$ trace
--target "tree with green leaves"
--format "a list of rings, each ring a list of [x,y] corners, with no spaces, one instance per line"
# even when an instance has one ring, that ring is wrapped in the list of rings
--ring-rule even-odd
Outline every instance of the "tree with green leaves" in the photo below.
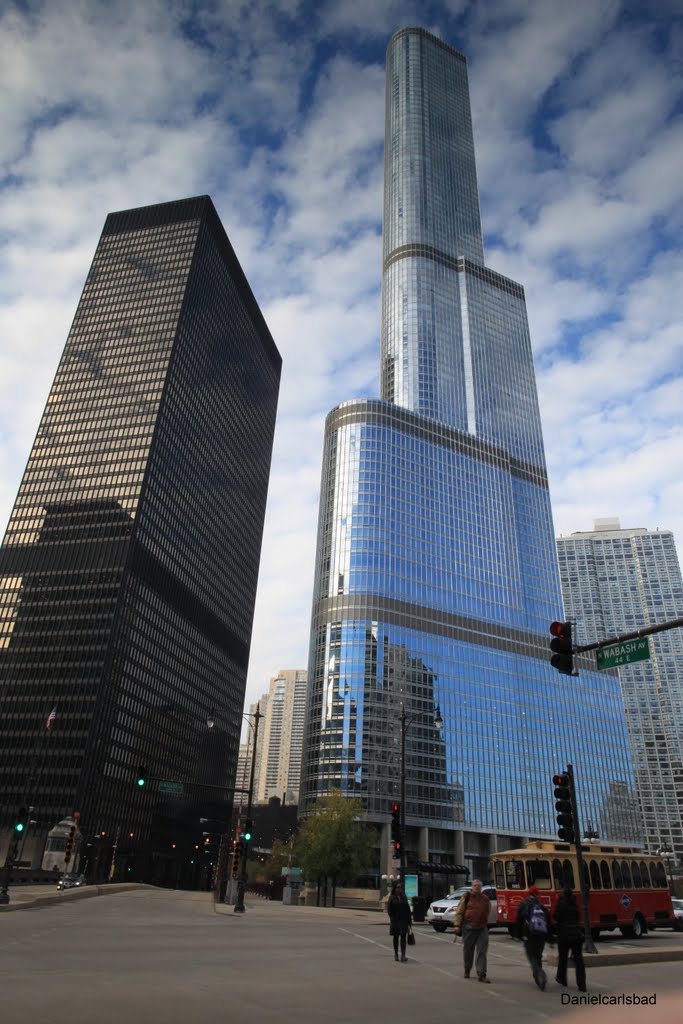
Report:
[[[366,870],[371,861],[375,833],[361,822],[362,804],[358,799],[344,797],[340,789],[334,789],[329,796],[319,799],[309,813],[300,828],[296,845],[296,858],[306,879],[331,879],[335,887],[338,882],[349,882],[354,880]]]

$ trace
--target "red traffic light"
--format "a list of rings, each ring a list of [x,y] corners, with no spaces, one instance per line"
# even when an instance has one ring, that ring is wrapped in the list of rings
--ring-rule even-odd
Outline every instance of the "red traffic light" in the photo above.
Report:
[[[549,631],[554,636],[562,638],[568,638],[571,634],[571,625],[568,623],[564,623],[555,621],[550,624]]]
[[[392,813],[393,814],[394,814],[399,811],[399,805],[397,802],[393,802],[391,807]]]
[[[553,784],[558,787],[569,787],[569,776],[566,774],[555,774],[553,777]]]

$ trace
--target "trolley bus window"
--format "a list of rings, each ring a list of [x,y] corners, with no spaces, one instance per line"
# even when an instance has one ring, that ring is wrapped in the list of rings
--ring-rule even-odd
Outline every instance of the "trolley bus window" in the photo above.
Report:
[[[618,860],[614,859],[612,863],[612,867],[614,880],[614,885],[615,889],[621,889],[624,887],[622,873],[620,864]]]
[[[589,864],[591,885],[593,889],[598,889],[602,888],[602,882],[598,862],[592,859]]]
[[[569,886],[573,890],[575,887],[574,873],[572,863],[568,859],[563,861],[563,887]]]
[[[640,861],[640,868],[642,883],[643,888],[650,888],[650,878],[648,870],[647,865],[644,861]]]
[[[519,860],[510,860],[505,862],[506,876],[506,884],[505,888],[509,890],[522,889],[526,888],[524,868],[523,862]]]
[[[503,863],[497,860],[494,864],[495,885],[497,889],[504,889],[505,887],[504,870]]]
[[[650,867],[654,869],[654,884],[659,888],[668,888],[667,883],[665,870],[662,862],[658,862]]]
[[[629,889],[633,887],[631,878],[631,874],[629,866],[627,862],[624,859],[621,863],[622,878],[623,884],[623,888]]]
[[[561,890],[564,886],[564,882],[561,862],[557,859],[555,859],[552,864],[553,872],[554,888],[557,890]]]
[[[603,859],[600,863],[600,870],[602,881],[602,887],[605,889],[612,889],[612,884],[608,862]]]
[[[591,886],[591,882],[589,873],[588,866],[585,860],[582,862],[583,870],[583,874],[585,885],[587,890],[590,890]]]
[[[550,863],[546,860],[537,860],[535,859],[526,861],[527,880],[529,885],[535,884],[541,890],[549,890],[552,888]]]
[[[642,880],[641,876],[640,867],[637,861],[634,861],[632,865],[632,872],[633,882],[634,888],[638,889],[642,888]]]

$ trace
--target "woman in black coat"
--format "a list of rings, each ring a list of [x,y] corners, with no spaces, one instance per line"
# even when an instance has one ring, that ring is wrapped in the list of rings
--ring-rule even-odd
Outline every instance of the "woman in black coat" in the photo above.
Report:
[[[586,975],[582,949],[584,931],[580,924],[579,909],[571,887],[565,887],[556,905],[554,917],[554,922],[558,944],[558,962],[556,980],[562,987],[567,987],[567,970],[568,954],[571,949],[576,972],[577,987],[579,991],[586,992]]]
[[[407,962],[406,951],[407,936],[411,926],[412,920],[409,903],[404,893],[401,882],[396,882],[392,887],[391,893],[387,902],[387,909],[390,919],[390,931],[393,941],[395,960],[399,961],[399,939],[401,951],[400,961]]]

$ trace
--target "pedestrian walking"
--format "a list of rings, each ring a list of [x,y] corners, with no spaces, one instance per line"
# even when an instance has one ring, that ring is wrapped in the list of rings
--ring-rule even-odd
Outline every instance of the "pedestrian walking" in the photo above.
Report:
[[[546,941],[552,941],[552,932],[549,911],[538,901],[539,891],[535,885],[530,885],[529,890],[529,895],[519,906],[516,921],[517,935],[524,943],[525,952],[531,967],[534,981],[541,990],[546,990],[547,978],[542,965],[543,953]]]
[[[568,955],[571,950],[575,970],[577,987],[580,992],[586,992],[586,974],[582,948],[584,937],[584,931],[580,924],[579,909],[572,888],[567,885],[558,900],[555,908],[554,919],[554,926],[557,937],[558,949],[558,963],[556,975],[556,980],[562,987],[567,987],[567,973]]]
[[[455,933],[463,936],[464,977],[468,979],[474,962],[479,982],[489,983],[487,972],[487,951],[489,942],[488,923],[490,900],[482,891],[482,881],[473,879],[470,892],[464,894],[456,910],[455,921]]]
[[[390,932],[393,942],[395,960],[399,962],[399,941],[400,943],[400,962],[407,962],[406,951],[407,936],[411,928],[412,920],[410,907],[402,886],[401,882],[395,882],[392,887],[390,896],[387,901],[387,909],[390,919]]]

